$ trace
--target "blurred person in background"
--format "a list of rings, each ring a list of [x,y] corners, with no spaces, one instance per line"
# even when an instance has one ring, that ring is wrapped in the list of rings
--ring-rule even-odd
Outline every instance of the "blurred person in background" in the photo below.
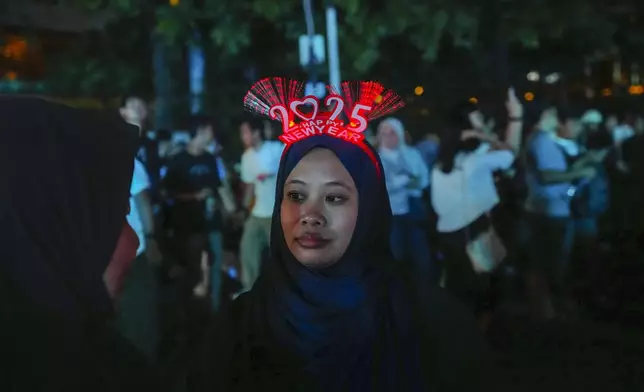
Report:
[[[128,95],[122,100],[119,112],[126,122],[137,126],[144,132],[147,125],[148,111],[147,103],[141,98],[135,95]]]
[[[212,306],[214,311],[218,311],[222,292],[222,272],[224,256],[224,242],[223,238],[224,222],[224,214],[233,212],[228,209],[234,209],[234,199],[229,182],[229,177],[224,160],[221,156],[223,146],[216,137],[207,148],[208,152],[212,154],[217,168],[220,181],[220,185],[216,190],[218,197],[212,196],[207,199],[206,206],[206,212],[209,225],[208,241],[213,258],[210,274],[210,293]]]
[[[640,202],[636,199],[638,184],[642,179],[633,177],[623,151],[629,150],[632,152],[632,148],[626,147],[635,145],[631,141],[635,135],[635,129],[629,125],[629,121],[625,121],[629,116],[621,115],[610,115],[606,123],[606,128],[610,135],[614,146],[613,150],[608,158],[611,189],[611,209],[610,213],[612,228],[619,246],[623,248],[631,241],[634,219],[633,208]]]
[[[3,321],[0,342],[4,362],[2,372],[2,389],[9,391],[66,391],[81,390],[105,392],[158,390],[162,387],[154,382],[156,375],[149,363],[129,341],[114,330],[111,322],[123,285],[137,252],[138,240],[127,219],[134,158],[138,141],[138,129],[125,123],[118,116],[92,110],[80,110],[34,98],[0,97],[0,116],[5,122],[1,128],[0,161],[0,235],[4,241],[0,249],[0,317]],[[29,146],[30,158],[15,166],[24,154],[24,146]]]
[[[642,127],[636,127],[636,134],[631,138],[625,141],[621,147],[623,162],[629,177],[630,193],[630,200],[628,200],[628,204],[631,210],[631,220],[635,243],[642,249],[644,242],[644,205],[641,200],[644,200],[644,182],[641,181],[644,176],[644,141],[644,120],[640,119],[639,123],[642,123]]]
[[[592,128],[588,129],[588,116],[580,116],[569,108],[559,108],[557,112],[560,123],[558,135],[555,139],[564,152],[570,168],[583,167],[593,167],[597,171],[594,176],[572,181],[572,186],[569,192],[572,227],[573,232],[570,245],[565,245],[571,249],[570,256],[571,265],[568,269],[572,274],[573,284],[580,280],[583,287],[572,287],[564,299],[564,311],[568,313],[577,311],[573,295],[579,294],[584,295],[598,293],[599,275],[601,270],[600,261],[601,249],[599,245],[599,218],[610,208],[610,189],[608,175],[603,162],[612,148],[612,141],[610,135],[600,131],[601,120],[596,117]]]
[[[618,234],[618,240],[622,249],[631,249],[635,246],[642,246],[636,242],[641,241],[641,230],[644,226],[641,216],[641,201],[644,194],[644,186],[642,186],[642,170],[644,139],[644,134],[638,132],[641,126],[634,119],[635,126],[621,133],[621,139],[617,144],[610,158],[615,167],[611,174],[611,195],[613,196],[612,211],[614,229]]]
[[[636,132],[634,128],[635,122],[635,117],[631,112],[626,112],[620,122],[620,125],[616,129],[614,133],[614,137],[617,141],[617,143],[622,143],[626,140],[634,136]]]
[[[469,243],[486,233],[494,233],[490,212],[500,201],[496,187],[494,173],[511,167],[515,159],[515,155],[510,144],[503,142],[483,129],[483,116],[476,106],[468,101],[453,106],[445,120],[446,127],[441,139],[438,157],[432,171],[431,201],[438,218],[437,225],[444,257],[445,279],[445,287],[467,305],[480,319],[484,328],[493,307],[491,281],[491,274],[477,271],[466,249]]]
[[[604,124],[604,128],[612,135],[613,132],[615,128],[619,126],[619,121],[618,116],[614,113],[609,113],[605,118]]]
[[[157,267],[161,265],[162,257],[159,246],[151,194],[151,184],[145,166],[135,157],[134,167],[130,189],[130,206],[127,218],[129,225],[134,229],[139,241],[136,257],[132,264],[130,273],[124,283],[122,296],[119,303],[116,324],[123,335],[128,338],[154,363],[157,359],[157,345],[159,340],[158,321],[158,296]],[[137,122],[140,117],[130,115],[125,111],[121,110],[121,114],[125,121],[140,128],[141,122]]]
[[[439,144],[440,143],[439,138],[437,134],[432,132],[426,132],[424,139],[418,142],[416,146],[420,153],[426,165],[430,171],[433,167],[436,161],[438,156]]]
[[[161,179],[164,177],[167,170],[167,165],[173,150],[175,147],[172,138],[172,131],[165,129],[161,129],[156,132],[156,139],[158,143],[159,169],[159,178]]]
[[[609,147],[608,146],[607,142],[612,140],[612,135],[604,125],[605,122],[602,113],[594,109],[590,109],[583,113],[578,121],[581,126],[581,130],[576,138],[576,142],[585,150],[596,150],[601,146],[602,149]]]
[[[135,95],[128,95],[122,99],[120,110],[120,114],[128,123],[137,125],[141,130],[140,148],[137,154],[137,158],[145,167],[149,176],[153,193],[157,191],[160,179],[160,165],[157,141],[152,138],[148,128],[149,108],[145,100],[139,96]]]
[[[541,112],[538,123],[527,141],[526,156],[526,180],[528,187],[528,196],[525,202],[526,221],[528,232],[528,252],[529,260],[526,287],[533,316],[538,319],[551,319],[555,317],[562,304],[561,300],[565,298],[565,276],[570,256],[570,246],[573,230],[571,217],[570,194],[574,181],[593,178],[597,172],[595,167],[583,165],[570,165],[566,157],[565,148],[558,142],[561,125],[557,108],[549,104]],[[567,115],[561,113],[560,117],[568,121]],[[570,152],[575,148],[570,144]]]
[[[438,269],[432,262],[427,236],[427,224],[429,220],[429,212],[426,204],[422,198],[423,192],[429,185],[429,173],[420,153],[416,148],[408,145],[405,140],[405,131],[402,122],[395,118],[387,118],[378,125],[379,154],[383,164],[393,216],[391,236],[391,249],[396,260],[400,262],[411,262],[411,269],[418,280],[419,287],[439,283]]]
[[[635,121],[634,128],[636,135],[640,135],[644,134],[644,117],[640,116],[637,116]]]
[[[149,192],[150,184],[147,173],[142,163],[134,159],[134,169],[130,191],[130,212],[127,216],[128,222],[137,235],[139,242],[136,258],[132,264],[130,273],[124,283],[123,294],[118,305],[118,313],[117,323],[119,330],[135,344],[152,361],[157,361],[157,346],[159,337],[157,312],[158,300],[157,267],[161,265],[162,257],[158,243],[154,217]]]
[[[601,128],[604,121],[603,115],[598,110],[592,109],[588,109],[590,110],[585,111],[581,117],[580,121],[583,126],[589,128],[593,131],[597,131]]]
[[[523,202],[527,191],[524,178],[524,169],[519,161],[515,160],[511,167],[504,170],[499,170],[494,173],[495,187],[499,201],[489,214],[494,230],[502,240],[507,252],[507,256],[502,266],[493,272],[490,279],[490,305],[494,305],[503,293],[501,291],[509,288],[508,283],[512,284],[511,277],[514,273],[516,264],[524,259],[522,246],[524,227],[522,220]],[[510,87],[506,91],[504,106],[506,111],[503,111],[501,105],[495,105],[492,116],[485,117],[479,109],[470,116],[470,122],[475,129],[482,132],[492,139],[499,139],[509,146],[514,154],[518,156],[522,147],[524,118],[524,108],[517,96],[514,88]],[[488,148],[484,142],[482,148]],[[497,107],[502,110],[497,111]]]
[[[185,151],[179,153],[170,160],[167,173],[162,184],[170,204],[167,221],[172,233],[172,239],[177,260],[182,264],[184,271],[181,284],[184,309],[188,318],[189,327],[197,327],[208,306],[204,306],[207,302],[208,287],[210,278],[210,269],[208,264],[204,264],[204,254],[210,255],[208,236],[213,227],[220,227],[220,217],[212,207],[214,198],[218,197],[217,190],[221,184],[215,157],[206,150],[215,137],[213,123],[209,117],[196,117],[190,134],[191,138]]]
[[[438,157],[439,145],[440,142],[437,134],[428,132],[423,139],[415,145],[421,155],[423,160],[429,171],[429,184],[425,191],[424,190],[423,198],[428,208],[428,226],[427,231],[430,250],[432,254],[437,260],[443,256],[441,256],[438,244],[439,240],[436,229],[437,216],[431,203],[431,172]],[[436,269],[439,276],[441,268],[437,261]]]
[[[263,255],[269,244],[272,212],[275,199],[276,175],[284,146],[281,142],[265,140],[265,122],[253,116],[246,116],[240,124],[240,135],[244,146],[249,146],[242,156],[240,173],[241,179],[245,185],[244,197],[242,205],[246,219],[240,245],[241,275],[244,292],[250,290],[261,272]]]

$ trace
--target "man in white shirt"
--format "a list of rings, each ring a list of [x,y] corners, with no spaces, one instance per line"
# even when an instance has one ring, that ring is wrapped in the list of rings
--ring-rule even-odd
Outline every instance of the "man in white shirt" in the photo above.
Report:
[[[270,236],[271,219],[275,201],[276,177],[284,145],[280,142],[264,140],[264,125],[262,121],[252,117],[244,120],[239,128],[244,145],[249,146],[242,156],[241,167],[241,178],[246,186],[243,206],[250,214],[245,224],[240,246],[240,256],[242,267],[242,279],[243,291],[249,291],[259,275],[261,268],[262,254],[269,244]]]

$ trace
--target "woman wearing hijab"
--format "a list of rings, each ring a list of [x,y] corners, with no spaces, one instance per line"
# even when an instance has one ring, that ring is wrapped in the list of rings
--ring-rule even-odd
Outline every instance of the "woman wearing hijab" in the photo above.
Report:
[[[424,190],[429,186],[429,171],[419,151],[414,147],[409,146],[406,141],[404,126],[400,120],[390,117],[381,122],[378,128],[379,154],[383,164],[393,217],[391,236],[391,246],[394,257],[397,261],[408,260],[412,262],[412,269],[420,287],[430,284],[437,284],[439,279],[437,270],[432,267],[430,251],[427,236],[427,227],[429,215],[425,202],[422,198]]]
[[[472,318],[438,290],[420,298],[414,294],[404,278],[397,273],[389,245],[391,212],[381,164],[376,151],[368,145],[362,147],[325,135],[316,135],[298,142],[287,149],[282,157],[277,180],[276,201],[273,214],[270,249],[271,258],[264,272],[251,290],[234,301],[229,312],[211,332],[209,342],[203,342],[208,352],[189,381],[191,389],[197,391],[257,391],[262,390],[305,391],[465,391],[487,385],[489,363],[486,348]]]
[[[0,309],[2,324],[0,339],[3,362],[0,379],[3,391],[69,391],[73,390],[104,391],[149,390],[147,367],[127,341],[111,331],[108,320],[113,313],[113,301],[118,295],[130,263],[135,257],[138,241],[135,234],[127,224],[129,190],[138,135],[136,128],[126,124],[118,117],[92,111],[80,110],[34,98],[0,97],[1,138],[0,149]]]

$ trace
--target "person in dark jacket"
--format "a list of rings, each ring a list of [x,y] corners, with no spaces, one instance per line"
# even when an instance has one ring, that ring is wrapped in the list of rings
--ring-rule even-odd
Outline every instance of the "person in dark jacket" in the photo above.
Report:
[[[138,247],[138,239],[127,223],[129,192],[138,135],[137,127],[129,125],[116,115],[76,109],[35,98],[0,97],[1,138],[0,149],[0,287],[0,344],[3,361],[0,376],[3,391],[136,391],[158,390],[153,372],[142,355],[110,326],[115,310],[113,306]]]
[[[200,344],[204,350],[188,379],[189,390],[198,391],[255,391],[259,390],[308,391],[463,391],[486,388],[496,391],[493,361],[473,316],[441,289],[429,288],[422,293],[413,291],[412,280],[398,272],[388,241],[392,216],[381,164],[376,151],[368,144],[360,146],[326,135],[317,135],[297,142],[284,153],[278,173],[275,206],[272,219],[269,264],[252,289],[235,300],[228,314],[223,314]]]

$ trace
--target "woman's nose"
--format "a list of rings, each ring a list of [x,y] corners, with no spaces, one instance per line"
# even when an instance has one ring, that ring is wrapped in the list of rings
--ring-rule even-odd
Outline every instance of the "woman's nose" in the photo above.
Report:
[[[300,221],[302,225],[306,226],[317,227],[326,225],[326,220],[322,214],[316,211],[317,212],[307,212],[303,214]]]

